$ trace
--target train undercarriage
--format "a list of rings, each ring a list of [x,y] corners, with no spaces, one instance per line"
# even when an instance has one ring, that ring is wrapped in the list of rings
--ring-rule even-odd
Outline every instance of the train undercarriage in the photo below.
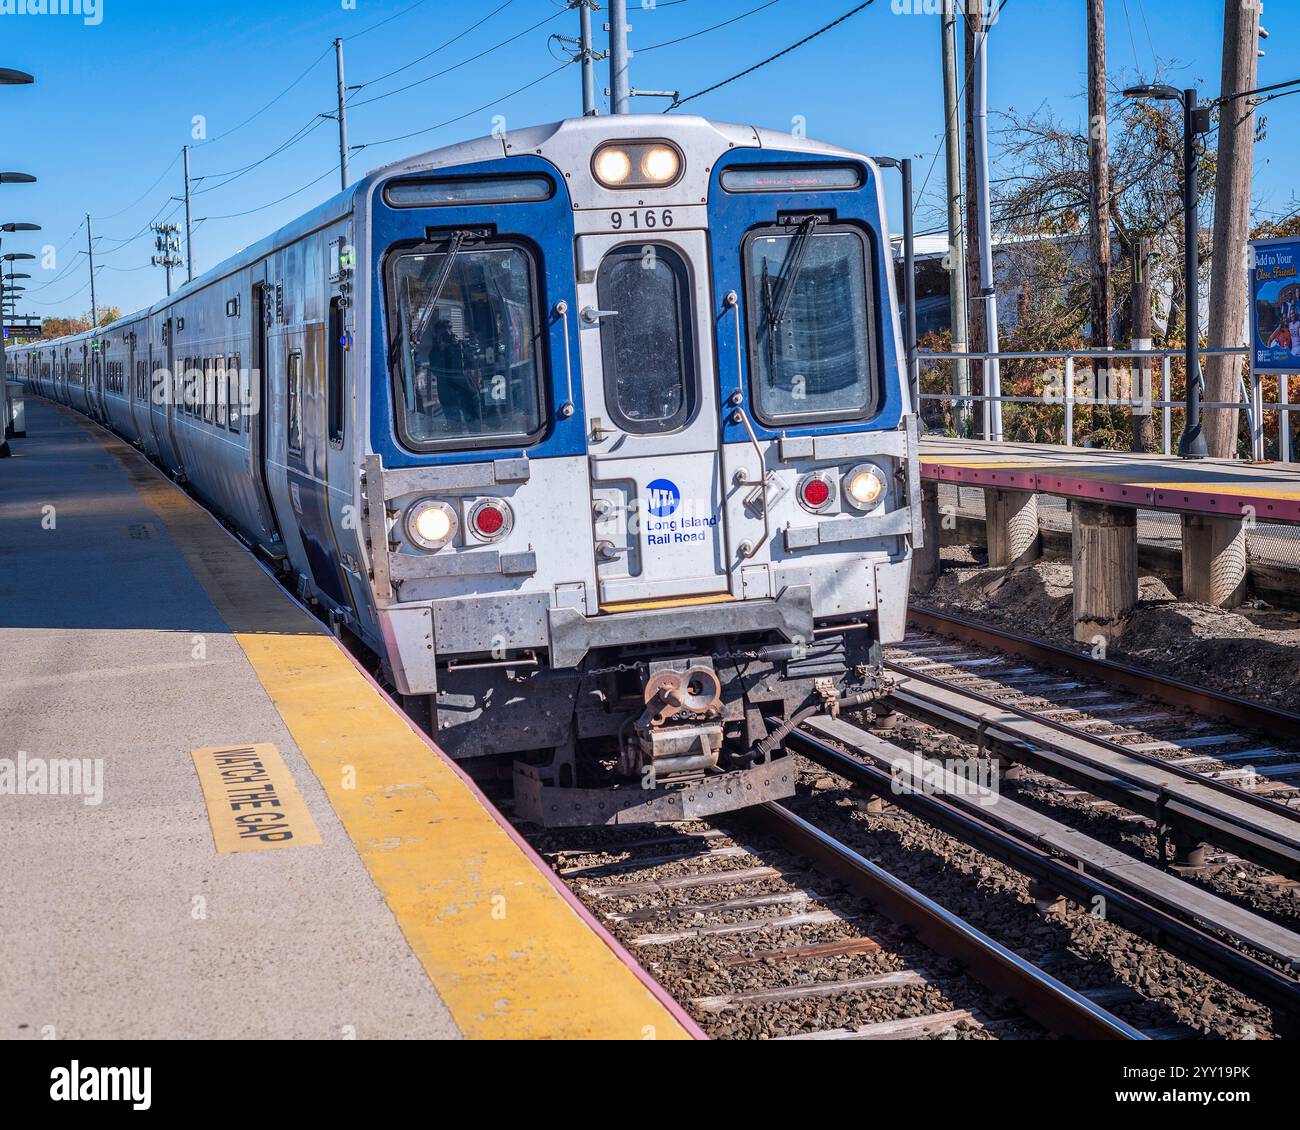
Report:
[[[510,758],[517,816],[547,827],[694,819],[794,795],[795,776],[782,749],[784,736],[808,716],[870,705],[889,692],[873,621],[820,627],[809,642],[791,642],[779,637],[727,636],[593,650],[576,669],[554,670],[534,655],[482,665],[450,665],[441,673],[431,717],[433,733],[444,750],[458,760]]]

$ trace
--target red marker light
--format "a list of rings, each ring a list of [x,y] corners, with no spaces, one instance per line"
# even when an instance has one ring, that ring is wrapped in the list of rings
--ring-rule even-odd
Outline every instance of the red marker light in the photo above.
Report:
[[[798,483],[797,496],[800,503],[805,509],[815,513],[825,511],[834,502],[834,487],[828,475],[822,472],[812,472],[803,476]]]
[[[811,506],[818,507],[825,505],[830,496],[829,486],[823,481],[819,479],[811,479],[804,484],[803,493],[804,501]]]
[[[512,525],[513,516],[507,504],[503,501],[489,499],[482,501],[475,505],[470,514],[470,525],[475,534],[485,540],[494,540],[503,536],[508,532]]]

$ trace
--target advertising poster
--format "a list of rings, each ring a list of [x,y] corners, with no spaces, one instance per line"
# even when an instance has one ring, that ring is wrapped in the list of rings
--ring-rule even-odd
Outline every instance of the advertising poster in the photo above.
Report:
[[[1250,273],[1252,366],[1256,372],[1300,373],[1300,236],[1253,242]]]

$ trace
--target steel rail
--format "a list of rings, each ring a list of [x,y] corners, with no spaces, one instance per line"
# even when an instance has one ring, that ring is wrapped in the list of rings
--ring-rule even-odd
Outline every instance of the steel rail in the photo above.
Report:
[[[1204,688],[1113,660],[1096,658],[1064,647],[994,627],[966,618],[914,607],[908,609],[909,622],[918,628],[1037,662],[1051,664],[1114,686],[1122,687],[1173,706],[1189,709],[1200,715],[1218,717],[1266,732],[1275,732],[1285,736],[1300,735],[1300,714]]]
[[[791,850],[814,860],[819,868],[844,880],[849,887],[895,921],[912,929],[919,940],[940,954],[958,959],[979,982],[1020,1002],[1028,1015],[1055,1033],[1082,1039],[1144,1040],[1150,1038],[1005,947],[871,861],[778,803],[771,802],[747,811],[742,818],[771,834]]]
[[[1242,816],[1191,796],[1174,794],[1166,785],[1124,774],[1122,765],[1087,761],[1086,750],[1071,749],[1065,741],[1055,742],[1017,732],[1013,723],[1027,716],[1013,712],[1002,704],[935,679],[926,680],[937,690],[1012,715],[1007,725],[973,715],[969,709],[927,697],[924,691],[899,687],[889,700],[900,709],[1008,761],[1023,763],[1052,777],[1156,821],[1158,826],[1182,829],[1201,841],[1216,844],[1280,874],[1300,879],[1300,844]],[[1148,764],[1142,757],[1084,732],[1066,732],[1065,736],[1105,754],[1115,754]],[[1151,759],[1161,771],[1201,788],[1214,784],[1209,779],[1176,772],[1166,763]],[[1269,802],[1257,805],[1265,816],[1283,816],[1287,824],[1296,823],[1297,812]],[[1263,799],[1235,790],[1229,790],[1232,800],[1250,805]],[[1027,721],[1047,727],[1047,720],[1028,715]],[[922,683],[917,673],[907,673],[914,685]]]
[[[1300,812],[1229,782],[1208,777],[1195,771],[1080,729],[1074,725],[1045,717],[1041,713],[1002,701],[984,693],[955,684],[950,680],[912,669],[893,661],[885,661],[888,669],[912,679],[962,694],[985,705],[1089,743],[1114,753],[1120,753],[1133,760],[1211,789],[1300,824]],[[1094,671],[1090,674],[1101,683],[1109,682],[1108,673]],[[1300,717],[1296,717],[1297,728],[1286,735],[1300,733]],[[986,642],[983,646],[997,649],[997,642]],[[1087,708],[1080,708],[1079,713],[1085,713]],[[1086,669],[1080,668],[1081,673],[1087,673]]]
[[[1150,904],[1124,890],[1087,873],[935,795],[918,792],[897,792],[891,775],[861,761],[802,729],[787,738],[788,747],[862,788],[1039,881],[1082,906],[1090,907],[1097,896],[1106,899],[1107,917],[1168,950],[1207,973],[1249,994],[1294,1022],[1300,1019],[1300,983],[1217,937]]]

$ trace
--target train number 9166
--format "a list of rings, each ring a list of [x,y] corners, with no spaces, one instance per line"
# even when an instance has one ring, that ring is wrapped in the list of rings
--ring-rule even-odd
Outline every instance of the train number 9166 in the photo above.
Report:
[[[674,222],[671,208],[651,209],[647,208],[624,211],[614,211],[610,213],[610,222],[613,229],[617,231],[626,228],[634,230],[642,230],[660,228],[671,228]]]

